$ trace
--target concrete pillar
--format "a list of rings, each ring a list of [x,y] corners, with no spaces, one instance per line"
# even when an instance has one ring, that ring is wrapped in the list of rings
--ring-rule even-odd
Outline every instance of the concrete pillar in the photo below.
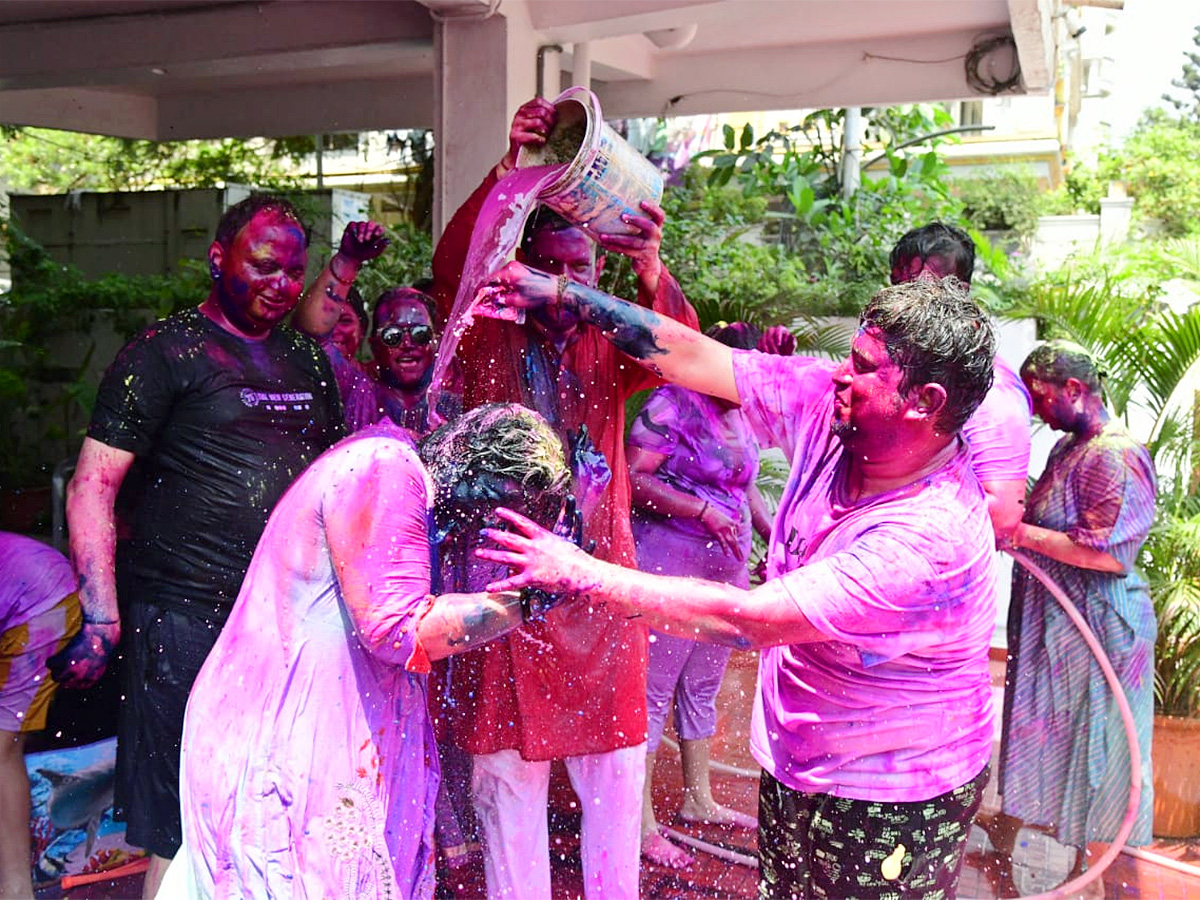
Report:
[[[539,69],[537,81],[538,95],[545,98],[552,99],[562,92],[561,79],[561,70],[563,49],[561,45],[555,44],[548,44],[538,48],[537,57]]]
[[[536,83],[536,55],[538,42],[530,27],[523,2],[505,3],[505,14],[482,16],[446,16],[435,18],[434,41],[434,124],[435,136],[434,237],[439,236],[450,217],[505,152],[510,121],[519,105],[534,96]]]
[[[842,182],[841,191],[843,199],[848,200],[859,188],[861,181],[860,167],[865,124],[861,107],[850,107],[845,110],[842,163]]]
[[[576,42],[573,46],[572,75],[572,84],[577,86],[590,87],[592,74],[592,56],[590,42]]]

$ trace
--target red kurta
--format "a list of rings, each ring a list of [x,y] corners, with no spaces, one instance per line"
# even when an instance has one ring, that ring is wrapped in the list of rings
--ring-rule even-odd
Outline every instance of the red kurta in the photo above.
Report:
[[[647,634],[644,627],[623,617],[613,617],[605,610],[574,603],[549,613],[544,622],[528,625],[479,649],[454,658],[449,725],[454,742],[473,755],[515,748],[527,760],[545,760],[609,751],[642,743],[646,735]],[[464,410],[489,402],[520,402],[530,406],[529,360],[546,360],[544,375],[553,388],[540,394],[558,399],[548,416],[563,435],[586,424],[594,445],[607,459],[614,476],[585,523],[585,539],[596,541],[596,557],[631,567],[637,566],[630,524],[630,490],[624,446],[625,428],[624,403],[631,394],[661,383],[610,344],[594,329],[583,326],[561,357],[531,327],[480,317],[463,336],[457,353],[462,365]],[[491,173],[450,221],[434,256],[435,294],[443,324],[453,303],[475,220],[495,178]],[[639,295],[638,302],[695,328],[699,321],[673,277],[663,269],[656,296]]]

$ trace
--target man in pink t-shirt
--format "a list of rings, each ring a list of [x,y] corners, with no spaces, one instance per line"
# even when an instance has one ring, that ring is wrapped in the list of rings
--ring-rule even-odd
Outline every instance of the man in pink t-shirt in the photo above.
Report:
[[[489,533],[499,548],[478,553],[514,571],[489,588],[537,585],[639,619],[652,628],[743,648],[763,647],[751,749],[764,769],[759,798],[760,893],[766,896],[845,897],[954,895],[967,833],[986,784],[993,731],[988,650],[995,610],[994,538],[983,490],[971,471],[969,451],[958,432],[990,387],[995,340],[988,318],[957,279],[920,280],[883,289],[866,306],[848,358],[841,363],[732,350],[651,313],[582,286],[569,286],[560,300],[631,356],[669,381],[739,404],[761,443],[782,447],[793,463],[770,539],[768,580],[753,591],[715,582],[650,575],[613,566],[576,551],[516,514],[501,513],[514,531]],[[528,307],[556,301],[555,281],[513,262],[494,277],[492,290],[499,304]]]

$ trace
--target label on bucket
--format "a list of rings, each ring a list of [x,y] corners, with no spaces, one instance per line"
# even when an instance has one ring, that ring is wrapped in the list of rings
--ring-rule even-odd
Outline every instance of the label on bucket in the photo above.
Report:
[[[662,179],[656,168],[605,125],[601,130],[598,143],[591,160],[583,172],[557,192],[543,198],[545,203],[579,226],[601,233],[626,234],[635,232],[620,219],[624,215],[645,215],[639,204],[643,199],[658,203],[662,194]]]

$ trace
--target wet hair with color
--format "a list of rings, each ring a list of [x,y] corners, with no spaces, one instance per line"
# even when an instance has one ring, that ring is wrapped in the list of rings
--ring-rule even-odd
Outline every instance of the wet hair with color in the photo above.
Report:
[[[1069,379],[1074,378],[1084,385],[1092,394],[1100,395],[1102,387],[1101,380],[1104,374],[1089,351],[1077,343],[1061,339],[1054,339],[1036,346],[1022,364],[1020,371],[1022,378],[1032,378],[1056,386],[1063,386]]]
[[[216,230],[215,241],[225,248],[229,248],[240,231],[259,213],[265,211],[276,212],[280,217],[293,219],[302,230],[306,248],[310,239],[310,227],[302,218],[296,206],[284,197],[277,195],[255,192],[227,209],[220,219]]]
[[[993,328],[985,312],[961,281],[951,276],[940,280],[921,279],[884,288],[871,298],[860,317],[860,327],[870,331],[885,343],[890,359],[905,371],[898,389],[902,396],[923,384],[934,383],[943,386],[948,397],[936,421],[937,428],[946,434],[956,433],[973,413],[991,386],[996,342]]]
[[[933,258],[943,261],[942,275],[954,275],[969,286],[972,278],[976,252],[974,242],[966,232],[955,226],[936,221],[919,228],[911,230],[902,236],[893,249],[890,256],[891,278],[893,284],[898,283],[901,272],[907,272],[913,259],[927,260]]]
[[[552,523],[570,489],[571,479],[561,439],[542,416],[520,405],[494,403],[480,406],[432,432],[420,444],[420,454],[435,485],[438,505],[451,507],[480,495],[473,486],[491,480],[510,479],[520,486],[528,515],[543,524]]]

